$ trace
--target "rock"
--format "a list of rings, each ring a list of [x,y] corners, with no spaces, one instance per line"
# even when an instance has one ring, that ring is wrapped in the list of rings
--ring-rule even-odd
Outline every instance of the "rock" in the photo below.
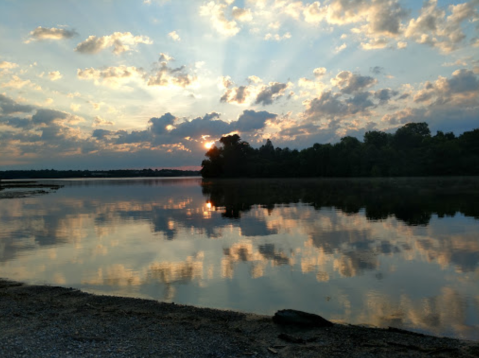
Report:
[[[321,317],[321,316],[296,310],[288,309],[277,311],[273,317],[273,322],[277,324],[286,325],[295,325],[313,327],[329,327],[333,326],[333,323]]]
[[[302,344],[306,342],[301,338],[295,337],[294,336],[282,333],[278,335],[278,338],[291,343]]]

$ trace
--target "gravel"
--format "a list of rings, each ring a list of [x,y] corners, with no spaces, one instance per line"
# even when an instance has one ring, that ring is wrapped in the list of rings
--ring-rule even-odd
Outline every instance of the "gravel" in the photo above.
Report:
[[[219,357],[432,357],[479,357],[479,343],[422,335],[406,331],[391,329],[380,329],[338,324],[327,328],[301,328],[290,325],[278,325],[273,323],[271,317],[165,303],[149,300],[93,295],[74,289],[46,286],[32,286],[0,279],[0,357]]]

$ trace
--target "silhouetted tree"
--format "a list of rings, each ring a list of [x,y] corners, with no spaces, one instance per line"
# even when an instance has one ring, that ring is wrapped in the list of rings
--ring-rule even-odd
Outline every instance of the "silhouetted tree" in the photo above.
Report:
[[[348,136],[342,138],[337,144],[316,144],[301,151],[275,147],[269,138],[258,150],[253,148],[236,134],[220,138],[221,148],[213,147],[206,153],[207,159],[203,160],[201,174],[205,177],[360,177],[405,176],[456,175],[479,175],[479,129],[464,133],[458,137],[451,133],[438,132],[432,137],[427,123],[408,123],[392,134],[379,131],[369,131],[365,133],[363,142],[354,137]]]

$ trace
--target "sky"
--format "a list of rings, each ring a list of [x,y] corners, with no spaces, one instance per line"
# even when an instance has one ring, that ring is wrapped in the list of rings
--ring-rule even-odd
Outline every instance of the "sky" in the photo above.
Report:
[[[409,122],[427,122],[433,134],[438,130],[459,134],[479,127],[479,1],[343,0],[307,1],[288,0],[1,0],[0,5],[0,170],[19,169],[71,169],[164,168],[199,169],[208,147],[225,135],[236,133],[253,147],[259,147],[269,138],[275,146],[301,149],[316,143],[334,143],[347,135],[363,138],[365,131],[376,130],[392,132]]]

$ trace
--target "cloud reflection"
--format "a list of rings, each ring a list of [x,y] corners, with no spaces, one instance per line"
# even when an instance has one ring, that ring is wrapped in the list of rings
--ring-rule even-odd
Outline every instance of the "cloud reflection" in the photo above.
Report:
[[[436,198],[434,192],[412,198],[401,192],[387,194],[383,203],[373,191],[357,192],[346,190],[347,185],[312,191],[311,182],[301,182],[297,187],[275,181],[230,188],[228,182],[207,188],[198,186],[198,179],[184,181],[113,181],[67,182],[64,188],[51,195],[0,202],[0,265],[2,274],[13,279],[71,285],[120,294],[135,295],[202,305],[209,304],[247,310],[249,306],[226,306],[231,299],[249,293],[249,300],[259,312],[296,305],[305,310],[318,311],[340,321],[413,328],[439,334],[467,337],[478,333],[473,326],[479,319],[466,314],[478,306],[479,289],[475,285],[479,276],[479,221],[469,216],[475,213],[468,200],[474,199],[474,195],[462,196],[460,205],[456,197]],[[413,216],[406,219],[400,209],[421,203]],[[291,292],[303,292],[305,286],[315,303],[302,295],[291,296]],[[368,208],[376,204],[376,213],[372,219]],[[388,200],[402,196],[402,203]],[[230,208],[236,215],[223,215]],[[427,217],[427,226],[421,219]]]

